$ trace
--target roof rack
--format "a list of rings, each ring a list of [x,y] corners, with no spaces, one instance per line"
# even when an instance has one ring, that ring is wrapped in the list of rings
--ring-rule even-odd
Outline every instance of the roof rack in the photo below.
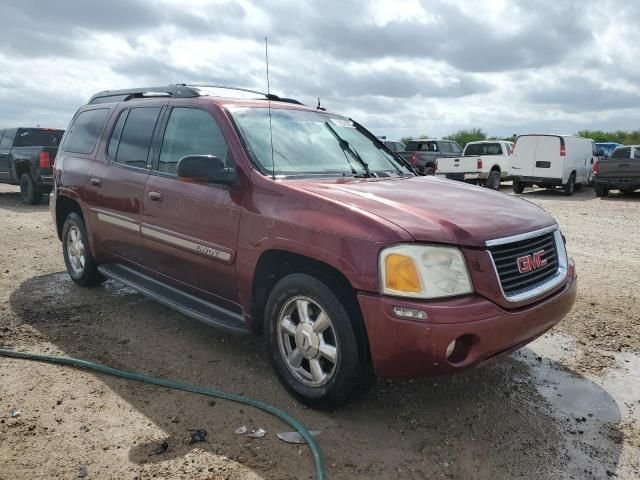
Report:
[[[297,104],[303,104],[297,100],[289,98],[281,98],[276,95],[248,89],[220,85],[202,84],[175,84],[162,87],[146,87],[130,89],[116,90],[108,90],[96,93],[90,99],[88,103],[93,104],[126,101],[133,99],[146,98],[152,98],[160,96],[167,96],[177,98],[190,98],[203,96],[199,88],[215,88],[252,93],[260,96],[267,100],[278,101]]]

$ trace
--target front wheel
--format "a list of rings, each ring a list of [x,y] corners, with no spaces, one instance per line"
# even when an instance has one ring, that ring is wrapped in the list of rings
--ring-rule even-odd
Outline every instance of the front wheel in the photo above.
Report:
[[[63,253],[65,263],[68,273],[74,282],[82,286],[92,286],[100,284],[106,279],[98,272],[97,265],[92,256],[89,246],[88,237],[82,217],[73,211],[66,218],[64,223],[62,235]]]
[[[267,302],[265,318],[270,360],[281,383],[302,402],[314,408],[332,408],[346,403],[355,397],[366,392],[372,383],[373,377],[365,345],[364,333],[359,318],[353,318],[352,309],[324,283],[316,278],[305,274],[290,274],[279,281],[273,289]]]
[[[519,194],[523,193],[525,186],[522,182],[517,179],[514,179],[513,182],[513,189],[514,193]]]

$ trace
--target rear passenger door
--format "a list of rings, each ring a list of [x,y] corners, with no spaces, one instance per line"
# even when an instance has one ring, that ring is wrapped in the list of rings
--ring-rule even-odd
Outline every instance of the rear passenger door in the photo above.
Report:
[[[144,188],[148,178],[151,165],[151,148],[152,140],[163,106],[158,104],[141,106],[137,105],[122,109],[117,113],[104,143],[100,161],[94,162],[88,173],[89,188],[93,193],[88,196],[97,231],[96,240],[100,248],[110,256],[109,263],[122,261],[141,264],[144,254],[140,229],[143,204]]]
[[[177,177],[176,170],[179,160],[188,155],[216,155],[228,167],[236,167],[232,155],[215,116],[222,114],[213,107],[209,111],[200,105],[192,105],[181,102],[170,108],[166,116],[164,133],[161,137],[153,171],[145,187],[142,229],[146,250],[145,266],[155,271],[161,279],[230,310],[238,312],[234,264],[241,208],[234,202],[234,187],[219,185],[190,183]]]

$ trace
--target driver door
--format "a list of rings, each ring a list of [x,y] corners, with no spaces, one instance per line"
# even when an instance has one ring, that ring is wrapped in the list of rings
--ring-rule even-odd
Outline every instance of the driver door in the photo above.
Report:
[[[159,143],[153,168],[146,184],[143,199],[143,211],[141,231],[144,241],[146,253],[144,267],[153,271],[158,279],[232,310],[236,310],[238,297],[235,279],[235,259],[241,208],[234,202],[233,187],[219,185],[190,183],[177,177],[176,172],[178,161],[188,155],[215,155],[229,167],[234,166],[228,145],[212,113],[201,106],[183,104],[170,106]]]

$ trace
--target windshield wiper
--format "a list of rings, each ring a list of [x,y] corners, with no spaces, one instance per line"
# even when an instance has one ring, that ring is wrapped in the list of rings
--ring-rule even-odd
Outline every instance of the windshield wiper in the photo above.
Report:
[[[338,141],[343,151],[348,152],[364,169],[366,173],[366,178],[373,177],[368,164],[350,144],[349,142],[341,138],[339,134],[335,130],[328,122],[325,122],[325,125]],[[354,174],[354,176],[358,176],[355,170],[351,164],[348,159],[347,159]]]

